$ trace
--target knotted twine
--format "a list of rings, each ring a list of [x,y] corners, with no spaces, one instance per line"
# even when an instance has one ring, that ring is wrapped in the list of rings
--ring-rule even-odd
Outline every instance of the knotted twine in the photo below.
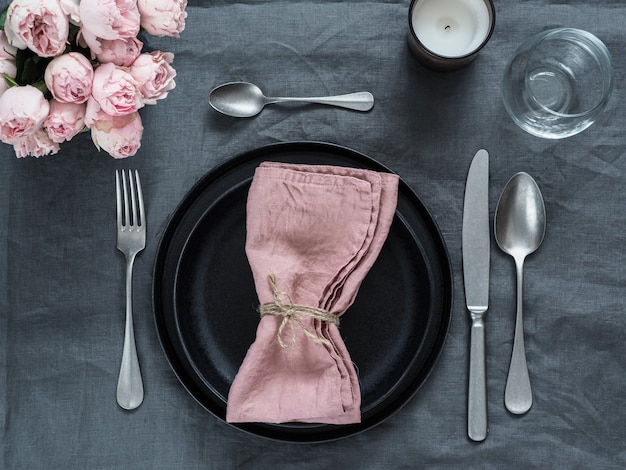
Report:
[[[330,346],[330,341],[317,335],[309,330],[304,324],[301,317],[305,317],[310,318],[324,322],[339,325],[339,317],[326,310],[308,305],[294,304],[289,294],[278,289],[274,273],[270,272],[268,276],[268,280],[273,293],[274,303],[260,305],[259,310],[261,317],[267,315],[282,316],[283,318],[277,332],[277,340],[280,346],[285,349],[289,349],[295,346],[296,342],[296,329],[294,323],[296,323],[307,337],[316,343],[323,345]],[[289,325],[291,330],[291,341],[287,344],[283,339],[283,332],[286,325]]]

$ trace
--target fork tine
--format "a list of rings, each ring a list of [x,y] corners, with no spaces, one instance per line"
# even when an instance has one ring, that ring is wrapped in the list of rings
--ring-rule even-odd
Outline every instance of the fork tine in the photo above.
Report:
[[[131,207],[131,211],[128,215],[127,224],[133,228],[138,225],[137,218],[138,218],[137,211],[137,200],[135,186],[134,176],[132,170],[128,170],[128,177],[130,196]]]
[[[138,224],[142,230],[145,226],[145,221],[144,204],[142,190],[139,175],[137,170],[135,170],[136,184],[136,188],[138,200],[139,208],[139,212],[137,216]]]
[[[123,202],[123,207],[124,221],[123,226],[127,226],[131,224],[129,213],[129,201],[128,186],[126,172],[125,170],[122,170]]]
[[[118,229],[122,226],[122,194],[120,184],[120,179],[119,172],[120,171],[116,170],[116,199],[117,222]]]

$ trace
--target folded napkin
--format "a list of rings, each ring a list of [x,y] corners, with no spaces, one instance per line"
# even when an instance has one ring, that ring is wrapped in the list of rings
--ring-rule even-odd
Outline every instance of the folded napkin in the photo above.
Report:
[[[392,174],[350,168],[265,162],[257,168],[248,195],[246,253],[251,267],[260,304],[261,317],[254,342],[249,349],[229,391],[226,418],[228,422],[301,422],[339,424],[359,423],[361,399],[357,373],[338,329],[339,318],[354,301],[362,281],[376,259],[387,237],[397,203],[398,177]]]

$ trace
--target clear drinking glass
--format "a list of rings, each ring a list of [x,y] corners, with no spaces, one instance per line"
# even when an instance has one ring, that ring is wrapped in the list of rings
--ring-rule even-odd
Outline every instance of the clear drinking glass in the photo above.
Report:
[[[613,87],[613,70],[611,56],[605,45],[591,33],[581,30],[569,28],[559,28],[540,33],[525,41],[516,52],[506,69],[502,84],[503,99],[507,111],[515,123],[529,133],[543,138],[556,139],[572,136],[584,130],[592,124],[605,108]]]

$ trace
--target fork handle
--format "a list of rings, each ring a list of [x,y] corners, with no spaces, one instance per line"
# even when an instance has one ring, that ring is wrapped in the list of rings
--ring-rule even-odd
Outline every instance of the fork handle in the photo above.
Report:
[[[129,256],[127,261],[126,276],[126,315],[124,341],[123,351],[118,381],[117,388],[117,401],[120,407],[129,410],[135,409],[142,404],[144,394],[143,385],[139,364],[134,335],[132,311],[132,271],[134,260],[134,256]]]

